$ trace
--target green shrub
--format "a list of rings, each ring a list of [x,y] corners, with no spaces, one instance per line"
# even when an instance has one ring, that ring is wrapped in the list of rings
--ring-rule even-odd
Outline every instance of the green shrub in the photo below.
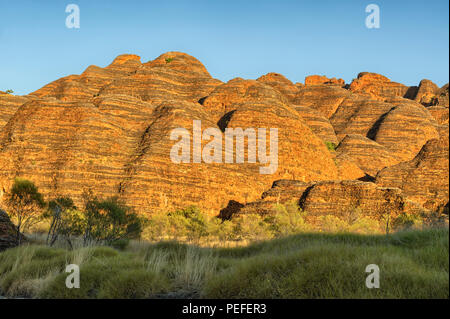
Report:
[[[344,232],[348,232],[349,228],[349,224],[345,221],[344,221],[337,217],[332,215],[327,215],[319,217],[319,220],[321,224],[321,230],[325,232],[333,233]]]
[[[83,232],[85,225],[83,216],[77,210],[71,198],[65,197],[59,197],[49,202],[47,212],[43,215],[51,220],[46,242],[49,246],[53,246],[60,236],[65,238],[71,247],[72,249],[72,243],[71,236],[80,236]]]
[[[327,145],[328,150],[333,151],[335,151],[337,146],[335,143],[327,141],[326,143],[325,141],[326,147]]]
[[[160,293],[166,292],[169,285],[167,278],[156,274],[147,270],[141,269],[135,269],[121,274],[112,280],[108,280],[103,284],[101,285],[97,296],[98,298],[107,299],[111,298],[116,299],[146,299],[151,298]]]
[[[16,227],[17,239],[20,244],[22,238],[21,233],[37,223],[43,218],[43,211],[46,204],[42,195],[38,190],[34,183],[28,180],[20,178],[16,178],[13,185],[8,193],[6,193],[5,199],[5,203],[8,209],[8,213],[12,220],[16,222]]]
[[[295,202],[290,202],[283,204],[276,204],[274,207],[274,214],[265,220],[269,224],[273,234],[277,237],[291,235],[296,233],[303,232],[309,230],[309,228],[304,219],[305,213],[300,209],[299,205]]]
[[[208,225],[208,236],[211,238],[216,238],[220,241],[223,242],[231,241],[235,239],[234,229],[234,225],[233,221],[229,220],[222,220],[219,218],[214,217],[209,220]]]
[[[177,210],[168,214],[169,218],[172,228],[176,228],[184,231],[179,235],[184,235],[191,239],[200,239],[208,234],[207,229],[207,221],[205,217],[200,210],[200,209],[194,206],[192,206],[185,209]]]
[[[381,233],[383,229],[379,221],[369,218],[365,217],[361,217],[363,218],[360,218],[351,225],[348,227],[348,231],[353,233],[370,234],[374,234]]]
[[[105,246],[101,246],[99,247],[95,247],[93,248],[89,247],[87,248],[92,250],[92,256],[98,258],[104,258],[115,257],[119,255],[117,251],[109,247]]]
[[[392,226],[394,230],[401,230],[413,228],[420,228],[423,224],[423,218],[418,214],[412,214],[404,213],[392,220]]]
[[[237,240],[241,240],[258,241],[273,238],[273,233],[271,230],[270,224],[268,224],[264,218],[257,214],[244,214],[236,216],[232,219],[233,225],[233,239]]]
[[[208,235],[215,221],[213,221],[200,211],[200,209],[194,206],[167,213],[154,213],[149,219],[143,234],[144,239],[158,240],[166,238],[181,240],[185,239],[192,240],[198,240]]]
[[[113,247],[120,250],[125,250],[129,244],[130,240],[126,238],[122,238],[112,242],[112,247]]]
[[[93,242],[100,243],[106,243],[107,245],[111,245],[118,240],[134,238],[139,238],[142,231],[143,220],[128,207],[120,203],[117,197],[113,197],[106,200],[90,199],[86,202],[84,214],[86,219],[86,226],[84,234],[85,243],[89,243]]]
[[[325,232],[334,233],[351,233],[374,234],[383,233],[383,228],[380,221],[375,220],[368,217],[364,217],[363,211],[359,208],[354,208],[342,213],[340,217],[333,215],[328,215],[319,217],[320,227],[321,231]]]

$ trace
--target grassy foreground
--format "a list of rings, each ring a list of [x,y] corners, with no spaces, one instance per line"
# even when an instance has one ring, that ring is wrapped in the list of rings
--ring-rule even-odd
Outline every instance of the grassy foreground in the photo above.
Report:
[[[0,295],[11,297],[56,298],[449,298],[449,229],[430,229],[419,231],[405,231],[390,235],[320,234],[301,234],[236,248],[204,248],[171,242],[164,242],[131,247],[124,252],[107,247],[87,247],[72,251],[36,245],[23,246],[0,253]],[[68,289],[65,285],[66,276],[65,269],[66,264],[79,264],[81,274],[80,289]],[[380,269],[380,289],[368,289],[365,284],[368,274],[365,270],[368,264],[377,264]]]

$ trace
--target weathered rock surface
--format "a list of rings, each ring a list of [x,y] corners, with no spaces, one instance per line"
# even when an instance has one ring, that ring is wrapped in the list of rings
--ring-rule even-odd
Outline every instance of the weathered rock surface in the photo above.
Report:
[[[403,97],[408,94],[409,87],[399,83],[390,81],[387,77],[379,74],[367,72],[362,72],[358,74],[357,79],[354,79],[348,88],[353,92],[358,93],[366,93],[370,95],[373,99],[382,100],[385,98],[394,97]]]
[[[3,168],[0,176],[2,187],[8,190],[15,176],[22,176],[34,181],[45,194],[58,195],[70,195],[77,203],[81,203],[83,191],[87,188],[103,196],[120,195],[127,204],[142,212],[154,209],[184,206],[194,204],[210,209],[218,209],[225,206],[229,200],[255,200],[276,179],[285,178],[305,180],[322,180],[330,177],[339,178],[333,158],[323,142],[311,130],[280,93],[270,86],[258,82],[241,80],[219,86],[202,104],[190,102],[188,97],[158,103],[127,95],[101,93],[87,102],[65,101],[49,98],[37,98],[23,105],[0,133],[0,164]],[[184,128],[191,132],[193,119],[201,120],[203,127],[268,128],[278,128],[279,149],[278,156],[278,168],[275,174],[259,174],[259,168],[264,164],[219,164],[173,163],[170,158],[170,149],[175,142],[170,140],[171,129]],[[232,116],[222,125],[218,121],[232,110]],[[233,90],[237,86],[243,88],[242,94],[238,94]]]
[[[396,99],[392,100],[388,100],[394,107],[378,119],[371,129],[367,136],[385,147],[401,160],[410,160],[419,152],[422,147],[428,140],[440,137],[437,128],[437,123],[425,107],[415,102],[405,99]]]
[[[257,79],[257,81],[264,83],[271,86],[277,90],[282,94],[290,101],[292,101],[299,90],[300,89],[289,80],[282,75],[277,73],[269,73]]]
[[[247,103],[256,103],[270,105],[270,104],[288,106],[289,102],[287,98],[275,88],[261,81],[249,80],[245,80],[241,78],[235,78],[217,87],[204,99],[200,102],[203,106],[212,116],[214,120],[219,121],[224,115],[237,109],[241,105]]]
[[[338,86],[334,86],[322,84],[323,85],[318,85],[306,86],[301,88],[292,101],[293,104],[309,107],[314,109],[318,111],[327,118],[331,118],[337,109],[344,100],[351,95],[351,92],[345,89]]]
[[[219,127],[223,129],[228,128],[278,128],[278,147],[279,151],[278,158],[279,166],[276,174],[281,178],[288,178],[308,181],[317,179],[322,180],[331,175],[337,178],[336,166],[324,143],[314,134],[298,113],[288,103],[282,95],[271,87],[255,81],[235,79],[217,88],[203,103],[204,108],[213,114],[213,118],[218,119]]]
[[[345,81],[343,79],[339,79],[333,78],[330,79],[325,76],[316,75],[312,75],[305,78],[305,86],[314,85],[326,84],[337,85],[342,87],[345,85]]]
[[[448,107],[434,106],[430,106],[432,107],[428,107],[427,109],[436,121],[437,123],[441,125],[445,124],[449,124],[449,109]]]
[[[132,74],[128,76],[116,79],[101,89],[98,94],[128,94],[148,102],[157,103],[168,101],[183,101],[196,102],[205,97],[217,86],[223,83],[219,80],[213,79],[201,62],[193,57],[183,53],[177,52],[169,52],[160,56],[155,60],[145,63]]]
[[[285,203],[294,199],[299,200],[301,195],[310,187],[315,184],[312,182],[307,183],[300,181],[294,180],[278,180],[273,183],[271,188],[262,193],[261,199],[264,201],[276,202]]]
[[[19,107],[20,106],[25,103],[28,99],[26,97],[18,96],[13,95],[4,93],[0,93],[0,131],[2,128],[10,119],[15,113]]]
[[[443,208],[449,202],[449,156],[448,125],[445,129],[441,130],[441,138],[429,140],[412,160],[400,163],[394,166],[383,169],[376,175],[376,183],[382,186],[401,188],[407,197],[421,204],[426,208],[433,210],[438,210]]]
[[[206,96],[211,90],[222,82],[212,78],[203,65],[196,59],[186,54],[178,52],[168,52],[149,62],[142,64],[138,55],[123,55],[116,58],[110,65],[105,68],[90,66],[80,75],[71,75],[53,82],[31,94],[40,97],[54,97],[63,101],[87,101],[91,98],[103,94],[126,94],[144,101],[159,102],[175,99],[196,102],[201,98]]]
[[[404,196],[399,188],[391,187],[381,187],[372,182],[354,181],[327,181],[308,183],[290,180],[286,181],[281,180],[274,183],[272,188],[263,193],[261,200],[236,207],[233,215],[244,214],[256,214],[265,215],[274,213],[274,205],[280,203],[284,204],[288,202],[292,202],[297,203],[302,210],[306,211],[309,222],[316,223],[321,216],[332,215],[344,219],[354,212],[381,222],[389,215],[392,219],[403,213],[417,213],[424,210],[421,205],[410,200]],[[225,218],[232,218],[232,215]]]
[[[7,214],[1,208],[0,211],[0,252],[6,249],[15,247],[19,244],[17,238],[17,233],[15,227],[10,220]],[[25,240],[25,236],[22,236],[21,240]]]
[[[438,124],[430,113],[423,105],[408,99],[400,98],[388,99],[384,102],[373,100],[368,100],[356,95],[344,100],[333,115],[330,121],[335,130],[338,140],[342,140],[345,136],[357,134],[368,137],[386,148],[399,161],[412,159],[418,153],[420,149],[428,140],[438,137],[437,128]]]
[[[398,163],[398,160],[385,147],[370,139],[364,136],[356,134],[349,134],[342,140],[337,148],[337,153],[349,156],[354,159],[355,163],[368,175],[375,177],[378,171],[384,168]]]
[[[107,67],[90,66],[81,74],[61,78],[26,96],[21,97],[0,93],[0,195],[10,187],[16,176],[33,180],[48,200],[58,195],[71,196],[79,206],[84,192],[88,188],[101,197],[118,196],[139,212],[146,213],[195,205],[225,216],[255,210],[262,213],[271,209],[274,203],[295,200],[315,216],[344,213],[358,204],[369,216],[379,216],[388,205],[397,213],[423,205],[431,209],[439,209],[448,202],[448,184],[441,179],[448,175],[448,148],[442,140],[448,133],[448,85],[439,89],[431,81],[423,80],[418,87],[408,87],[373,73],[362,73],[348,86],[343,80],[321,76],[305,77],[305,84],[293,83],[280,74],[269,73],[255,80],[233,79],[225,83],[213,78],[201,62],[185,53],[168,52],[144,64],[138,56],[130,54],[119,56]],[[260,174],[261,163],[248,163],[248,139],[244,141],[245,163],[224,163],[225,152],[221,153],[221,164],[192,163],[193,120],[200,120],[203,129],[217,128],[223,143],[225,129],[278,128],[278,169],[272,174]],[[177,141],[171,139],[170,134],[174,128],[185,128],[190,134],[190,163],[173,163],[170,157],[171,148]],[[325,141],[338,145],[337,152],[327,148]],[[208,143],[209,139],[202,139],[202,148]],[[410,208],[410,200],[420,203]],[[377,184],[367,183],[376,177]]]
[[[357,134],[367,136],[371,130],[383,116],[391,110],[394,106],[392,104],[371,99],[357,94],[353,94],[341,102],[330,119],[330,121],[334,128],[338,138],[340,140],[349,134]]]
[[[342,153],[336,153],[334,160],[338,170],[338,174],[339,180],[359,180],[363,178],[367,178],[368,174],[363,171],[358,165],[356,160],[352,157],[346,154]]]
[[[362,213],[365,216],[380,220],[387,214],[393,217],[405,212],[409,212],[418,208],[418,206],[409,202],[398,188],[379,187],[375,183],[356,181],[343,181],[339,182],[333,181],[328,181],[324,182],[318,182],[304,192],[299,203],[301,208],[309,213],[307,215],[318,217],[328,215],[333,215],[341,217],[358,208]]]
[[[301,117],[314,133],[325,142],[330,142],[335,144],[339,143],[333,127],[328,119],[319,112],[309,107],[295,105],[295,109]]]
[[[87,68],[81,75],[71,75],[57,80],[30,94],[39,97],[53,97],[63,101],[88,101],[93,97],[97,95],[102,88],[110,84],[116,79],[129,76],[135,73],[142,65],[138,56],[134,55],[121,55],[114,60],[110,65],[104,68],[92,65]]]
[[[440,106],[449,108],[449,85],[448,83],[445,85],[437,92],[435,97],[432,103],[432,105]]]
[[[426,106],[428,106],[432,105],[435,97],[439,90],[439,87],[431,81],[426,79],[423,79],[420,83],[418,89],[417,87],[417,92],[414,98],[414,100]]]
[[[37,100],[24,105],[0,134],[0,155],[1,177],[3,188],[8,189],[15,176],[22,176],[34,181],[45,194],[58,195],[70,195],[79,205],[84,190],[90,188],[97,194],[104,196],[120,195],[129,205],[141,211],[173,205],[179,207],[191,204],[200,204],[207,208],[217,208],[223,203],[208,195],[210,191],[222,197],[224,202],[231,198],[243,199],[246,192],[251,194],[254,188],[261,182],[259,194],[264,188],[264,182],[260,178],[255,164],[250,168],[244,164],[174,164],[170,158],[170,150],[174,142],[170,140],[170,131],[175,128],[182,127],[192,131],[192,118],[199,119],[205,127],[214,127],[216,123],[209,121],[209,115],[202,109],[201,105],[189,102],[166,103],[157,107],[128,96],[107,95],[98,97],[96,104],[76,102],[63,102],[56,100]],[[229,182],[225,188],[222,178]],[[247,182],[246,175],[253,179]]]

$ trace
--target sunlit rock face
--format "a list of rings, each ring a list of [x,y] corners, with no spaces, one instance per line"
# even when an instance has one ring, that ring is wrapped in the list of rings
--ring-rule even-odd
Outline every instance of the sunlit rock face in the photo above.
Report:
[[[159,210],[167,210],[195,205],[215,214],[225,207],[262,211],[275,202],[293,200],[316,215],[342,212],[356,203],[373,216],[379,216],[379,207],[389,202],[397,203],[393,209],[399,213],[409,209],[408,202],[429,209],[438,209],[448,201],[448,149],[448,85],[440,88],[427,79],[415,87],[408,87],[378,74],[363,72],[348,85],[343,80],[320,75],[307,76],[304,83],[294,83],[279,73],[268,73],[255,80],[236,78],[225,83],[213,78],[202,63],[186,53],[168,52],[149,62],[143,62],[140,57],[132,54],[120,55],[107,67],[89,66],[81,75],[70,75],[57,80],[26,96],[17,96],[0,92],[0,195],[8,191],[16,176],[33,180],[48,200],[61,195],[73,197],[77,205],[83,205],[83,192],[90,189],[99,197],[117,196],[140,213],[150,214]],[[219,132],[217,138],[224,143],[228,130],[251,130],[266,129],[268,139],[270,129],[277,129],[277,168],[270,174],[261,174],[261,168],[270,164],[248,162],[250,143],[246,137],[243,144],[245,163],[237,163],[235,153],[231,163],[224,161],[229,150],[221,149],[220,162],[205,163],[202,152],[213,139],[201,137],[198,142],[194,136],[194,124],[200,120],[202,131],[211,128]],[[170,134],[179,127],[188,131],[189,161],[179,163],[172,161],[171,150],[177,142]],[[193,161],[194,145],[197,141],[200,148],[200,162]],[[270,148],[267,140],[267,155]]]

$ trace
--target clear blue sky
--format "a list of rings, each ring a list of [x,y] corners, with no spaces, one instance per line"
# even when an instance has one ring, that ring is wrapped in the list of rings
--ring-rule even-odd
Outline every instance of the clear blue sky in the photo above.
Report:
[[[447,0],[391,0],[387,1],[335,0],[307,1],[267,0],[226,0],[117,1],[51,0],[44,1],[0,0],[0,90],[13,89],[16,94],[27,94],[60,77],[71,74],[79,74],[90,65],[107,66],[118,54],[131,53],[140,55],[143,61],[148,61],[167,51],[183,51],[202,61],[213,76],[225,82],[235,77],[254,78],[269,72],[281,73],[294,82],[303,82],[306,75],[319,74],[342,78],[348,82],[362,71],[378,72],[406,85],[417,85],[422,78],[430,79],[441,86],[449,81],[449,5]],[[381,29],[367,29],[365,7],[371,3],[379,4],[381,13]],[[81,29],[67,29],[65,7],[71,3],[79,5],[81,12]]]

